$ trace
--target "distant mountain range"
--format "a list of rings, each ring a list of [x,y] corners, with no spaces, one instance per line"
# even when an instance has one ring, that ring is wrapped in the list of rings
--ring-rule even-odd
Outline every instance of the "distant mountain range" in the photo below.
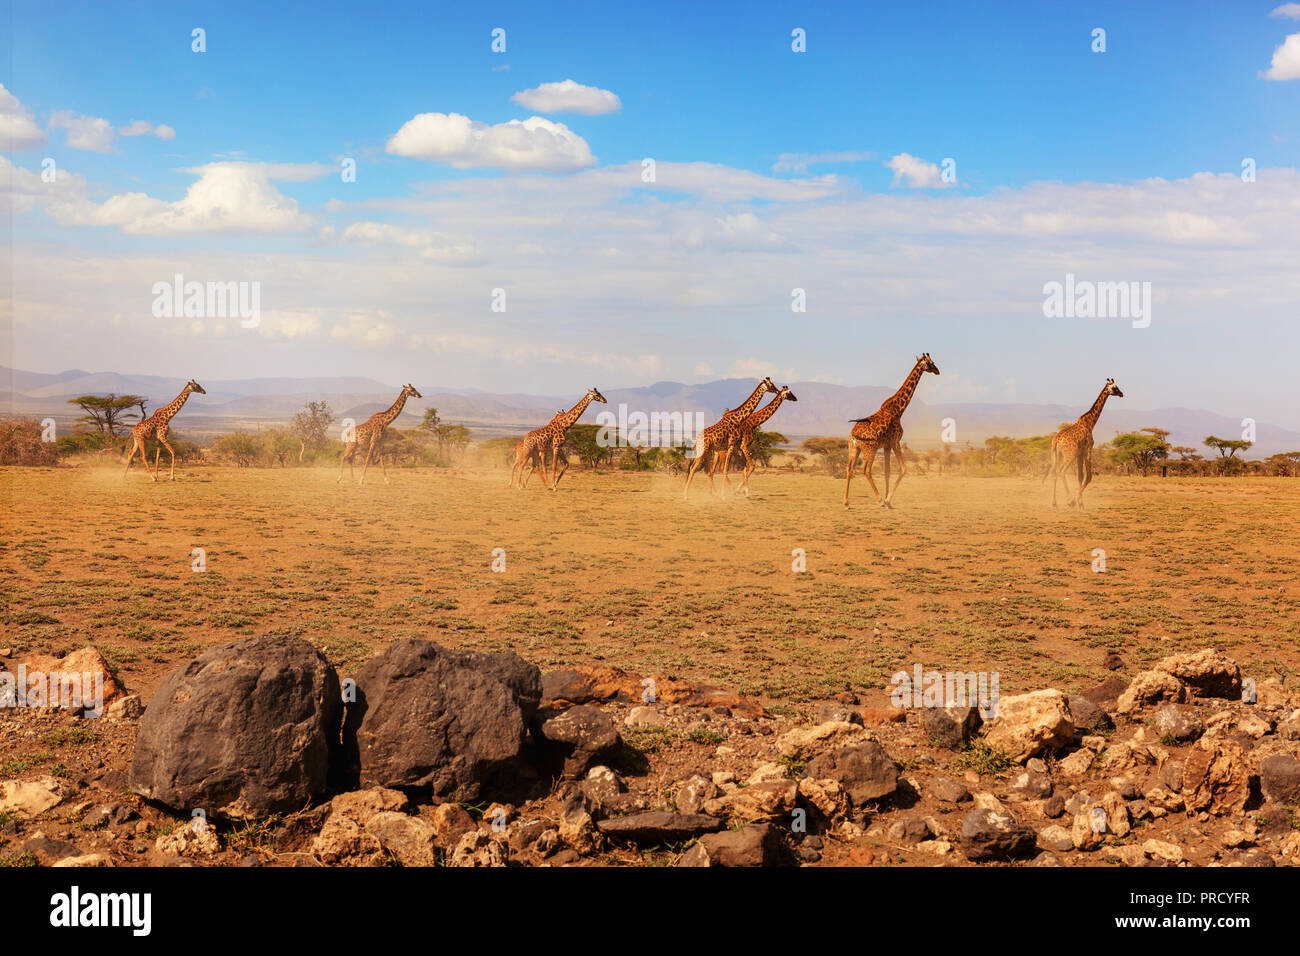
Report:
[[[267,378],[202,382],[208,393],[191,399],[175,422],[177,432],[197,439],[242,427],[252,430],[286,423],[307,401],[327,400],[337,418],[349,417],[359,421],[390,406],[401,387],[363,378]],[[81,413],[66,400],[83,394],[128,393],[148,396],[151,410],[175,396],[185,384],[185,379],[76,370],[47,374],[0,367],[0,406],[14,414],[52,418],[68,428]],[[928,403],[917,395],[904,418],[905,438],[911,447],[922,450],[938,446],[944,418],[954,419],[958,444],[981,445],[987,436],[1025,437],[1050,433],[1085,410],[1084,398],[1079,405],[1008,403]],[[570,407],[579,395],[547,396],[491,393],[472,389],[451,389],[416,383],[424,398],[409,401],[397,425],[406,429],[418,423],[426,407],[435,406],[444,421],[468,425],[476,439],[516,433],[546,422],[559,407]],[[795,441],[814,435],[847,435],[850,419],[873,413],[897,386],[844,386],[818,382],[797,382],[790,385],[799,402],[785,404],[767,424]],[[601,389],[614,413],[622,402],[632,411],[703,412],[709,424],[724,410],[742,403],[756,383],[751,380],[726,379],[695,385],[664,381],[646,387]],[[1209,434],[1235,439],[1241,435],[1241,418],[1190,408],[1134,409],[1122,399],[1111,399],[1097,428],[1097,441],[1150,425],[1169,429],[1172,443],[1195,446],[1209,457],[1201,442]],[[1256,443],[1248,455],[1253,458],[1300,449],[1300,432],[1260,421],[1256,425]],[[595,410],[588,410],[582,421],[595,422]]]

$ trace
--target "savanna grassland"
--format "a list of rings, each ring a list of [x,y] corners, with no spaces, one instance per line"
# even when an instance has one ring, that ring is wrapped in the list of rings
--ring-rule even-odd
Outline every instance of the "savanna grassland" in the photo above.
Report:
[[[1003,693],[1049,686],[1072,690],[1100,680],[1106,653],[1117,652],[1131,670],[1175,651],[1218,645],[1240,661],[1245,675],[1276,676],[1300,670],[1300,504],[1288,479],[1144,479],[1101,476],[1088,491],[1088,511],[1050,508],[1050,490],[1031,480],[908,475],[890,512],[877,507],[857,480],[851,509],[841,506],[842,479],[771,471],[755,473],[752,498],[717,501],[700,482],[682,502],[682,477],[573,468],[553,494],[535,479],[524,492],[507,490],[505,472],[394,469],[389,486],[373,472],[366,485],[336,484],[334,468],[179,467],[177,481],[154,484],[141,472],[87,464],[80,467],[2,469],[4,640],[13,653],[56,651],[94,642],[131,690],[148,698],[164,673],[207,646],[254,634],[283,633],[309,638],[339,666],[341,675],[395,638],[415,635],[452,646],[516,651],[543,669],[594,662],[694,679],[760,697],[774,712],[798,711],[851,687],[868,703],[884,702],[891,672],[912,667],[999,671]],[[793,549],[806,552],[806,573],[792,572]],[[505,571],[491,571],[496,548],[505,550]],[[1097,547],[1105,550],[1105,573],[1092,570]],[[192,570],[198,548],[205,551],[206,572]]]

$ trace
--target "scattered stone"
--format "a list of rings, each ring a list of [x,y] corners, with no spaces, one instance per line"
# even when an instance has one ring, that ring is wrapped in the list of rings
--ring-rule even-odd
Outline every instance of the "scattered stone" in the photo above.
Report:
[[[708,861],[707,865],[729,867],[754,867],[775,865],[779,862],[780,848],[780,832],[769,823],[760,823],[739,829],[707,834],[701,837],[696,846],[702,847]]]
[[[625,725],[629,727],[639,727],[664,726],[666,718],[655,708],[650,706],[638,706],[632,708],[624,719]]]
[[[839,783],[855,807],[860,807],[867,803],[893,794],[898,789],[898,770],[896,764],[875,740],[817,755],[806,766],[806,775],[815,779],[830,779]]]
[[[1264,760],[1260,765],[1260,787],[1265,799],[1273,803],[1284,804],[1300,803],[1300,761],[1290,754],[1275,753]]]
[[[1072,724],[1077,730],[1090,731],[1114,726],[1108,714],[1099,706],[1086,696],[1080,694],[1071,696],[1068,700],[1068,708]]]
[[[1054,794],[1044,800],[1041,808],[1044,815],[1050,819],[1056,819],[1062,816],[1066,811],[1066,798],[1059,794]]]
[[[1033,828],[1020,823],[1008,812],[981,808],[971,811],[963,820],[961,830],[961,846],[967,858],[973,862],[1014,858],[1031,854],[1036,847],[1037,835]]]
[[[887,831],[886,838],[891,842],[897,844],[917,844],[931,839],[936,836],[929,819],[918,817],[911,817],[893,823]]]
[[[435,843],[437,835],[433,825],[418,817],[390,811],[375,814],[365,824],[365,831],[376,838],[383,849],[389,853],[403,866],[434,866],[437,862]]]
[[[1236,662],[1215,649],[1204,649],[1199,651],[1172,655],[1157,662],[1153,670],[1167,673],[1189,686],[1197,697],[1214,697],[1240,700],[1241,691],[1241,672]]]
[[[494,837],[490,832],[475,830],[464,834],[447,862],[450,867],[473,867],[482,868],[506,866],[509,854],[507,841]]]
[[[990,747],[1003,750],[1016,762],[1023,762],[1028,759],[1068,745],[1073,740],[1074,730],[1067,709],[1065,699],[1059,690],[1042,690],[999,699],[997,717],[987,727],[985,739]]]
[[[1118,713],[1128,714],[1147,705],[1164,701],[1177,702],[1186,702],[1191,696],[1188,686],[1170,673],[1152,670],[1139,673],[1119,697],[1115,706]]]
[[[947,777],[935,777],[928,782],[928,791],[938,799],[945,802],[958,803],[971,800],[971,793],[964,784]]]
[[[983,722],[977,706],[952,705],[944,707],[922,707],[922,726],[927,736],[950,750],[960,750],[978,731]]]
[[[1250,796],[1250,777],[1240,745],[1227,740],[1212,740],[1203,736],[1192,748],[1186,759],[1183,777],[1182,795],[1189,811],[1207,811],[1214,815],[1242,812]]]
[[[779,736],[776,742],[778,752],[783,756],[793,758],[803,758],[830,749],[856,744],[873,739],[870,733],[862,726],[841,721],[818,724],[811,727],[797,727]]]
[[[1181,848],[1174,844],[1154,839],[1148,839],[1142,845],[1143,852],[1149,857],[1171,863],[1180,862],[1183,858],[1183,852]]]
[[[325,791],[332,752],[336,752],[342,708],[338,676],[323,655],[306,640],[281,635],[251,638],[214,647],[164,677],[139,725],[130,777],[133,792],[185,813],[193,807],[242,819],[297,810]]]
[[[30,820],[57,805],[64,799],[65,789],[63,784],[56,778],[46,775],[33,780],[23,781],[13,780],[0,782],[0,812],[25,820]]]
[[[24,663],[28,674],[43,673],[50,682],[36,682],[39,696],[29,691],[26,699],[28,707],[39,708],[47,707],[91,713],[97,705],[103,708],[124,696],[126,691],[113,674],[105,659],[93,645],[86,645],[59,657],[44,655],[29,658]]]
[[[1063,826],[1056,824],[1052,824],[1039,831],[1037,838],[1037,846],[1045,850],[1051,850],[1059,852],[1067,852],[1073,850],[1075,846],[1071,831]]]
[[[1042,772],[1028,770],[1015,774],[1011,777],[1008,784],[1012,791],[1023,798],[1038,799],[1044,799],[1050,796],[1053,790],[1053,784],[1049,775]]]
[[[584,776],[591,767],[616,757],[622,746],[622,741],[611,718],[598,707],[590,705],[578,705],[556,713],[544,713],[540,715],[539,740],[543,750],[557,766],[560,776],[570,779]]]
[[[823,704],[818,709],[815,721],[819,724],[827,722],[845,722],[860,725],[864,723],[863,719],[860,713],[852,707],[841,704]]]
[[[111,720],[135,720],[140,718],[144,710],[142,702],[138,695],[131,694],[123,696],[109,704],[105,711],[105,716]]]
[[[1109,710],[1115,707],[1120,696],[1128,686],[1127,682],[1118,677],[1111,677],[1090,689],[1083,691],[1081,695],[1103,710]]]
[[[1152,721],[1153,732],[1160,738],[1171,737],[1178,741],[1191,741],[1201,736],[1205,730],[1205,724],[1192,705],[1164,704],[1156,708]]]
[[[1069,754],[1057,762],[1057,767],[1059,772],[1067,778],[1075,778],[1080,777],[1087,773],[1095,758],[1095,754],[1087,749],[1082,748]]]
[[[651,811],[600,821],[597,825],[600,832],[609,838],[620,841],[645,845],[679,843],[722,828],[723,820],[704,814],[682,814],[659,811]]]
[[[165,857],[171,856],[178,857],[209,856],[220,852],[221,847],[219,838],[214,827],[193,820],[173,829],[170,833],[160,836],[155,842],[154,848],[157,853]]]

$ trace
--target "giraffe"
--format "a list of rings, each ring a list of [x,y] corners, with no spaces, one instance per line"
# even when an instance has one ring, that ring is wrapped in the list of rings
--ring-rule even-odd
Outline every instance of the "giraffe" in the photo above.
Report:
[[[892,498],[906,471],[901,445],[903,432],[901,418],[912,398],[923,374],[929,372],[938,375],[940,371],[927,352],[916,359],[915,365],[899,389],[872,415],[862,419],[855,419],[849,442],[849,456],[844,497],[844,506],[849,507],[849,490],[854,470],[860,458],[864,458],[863,471],[882,507],[892,508]],[[870,473],[878,449],[884,449],[885,495],[881,495]],[[890,451],[898,458],[900,475],[892,491],[890,487]]]
[[[172,402],[158,409],[150,416],[144,419],[132,428],[133,443],[122,478],[126,477],[137,449],[141,452],[141,458],[152,480],[156,483],[159,462],[162,448],[166,446],[171,458],[171,469],[169,481],[174,479],[175,452],[166,439],[169,429],[169,420],[177,414],[192,392],[207,393],[195,380],[191,379]],[[155,438],[158,442],[153,470],[149,471],[145,442],[150,438]]]
[[[732,434],[736,427],[756,409],[763,395],[769,393],[775,394],[779,391],[770,377],[764,377],[747,400],[735,409],[725,412],[714,425],[702,430],[696,438],[693,455],[684,492],[684,500],[688,500],[689,487],[694,475],[709,454],[713,453],[713,461],[709,473],[711,494],[715,489],[713,476],[717,469],[717,452],[726,450],[730,443]]]
[[[749,416],[741,423],[739,431],[734,435],[733,446],[728,447],[724,461],[723,480],[728,483],[726,467],[734,446],[738,446],[745,460],[742,482],[739,489],[748,498],[749,494],[748,485],[750,476],[755,468],[753,454],[755,438],[759,427],[771,417],[784,401],[798,402],[798,400],[788,386],[782,386],[773,400]]]
[[[354,459],[359,447],[364,446],[367,451],[361,478],[357,485],[362,485],[369,465],[373,457],[379,450],[379,445],[388,427],[400,414],[408,396],[423,398],[412,384],[407,384],[402,389],[396,401],[385,411],[374,414],[362,424],[355,427],[351,440],[345,440],[345,444],[340,460],[340,471],[335,483],[342,482],[344,464],[348,465],[350,481],[354,474]],[[388,480],[383,453],[378,453],[386,485]]]
[[[1091,456],[1093,445],[1093,430],[1108,397],[1113,395],[1122,399],[1123,393],[1112,378],[1108,378],[1098,397],[1089,410],[1074,423],[1058,431],[1051,440],[1048,474],[1053,477],[1053,507],[1057,506],[1056,494],[1058,478],[1064,486],[1068,498],[1069,492],[1066,469],[1072,466],[1076,469],[1077,490],[1073,499],[1067,501],[1067,506],[1083,508],[1082,492],[1091,482],[1093,474]]]
[[[562,450],[568,431],[581,416],[592,401],[607,403],[607,399],[593,386],[571,409],[557,416],[545,426],[532,432],[517,446],[515,462],[512,471],[512,485],[515,471],[521,473],[525,461],[534,461],[534,468],[539,457],[544,481],[546,478],[546,464],[545,453],[549,447],[551,454],[551,477],[547,484],[548,489],[554,491],[563,472],[555,473],[560,459],[564,459],[565,471],[568,464],[567,459]]]
[[[506,465],[512,469],[508,487],[525,488],[533,472],[541,467],[542,459],[541,448],[543,432],[564,413],[565,409],[558,409],[548,424],[527,433],[506,456]],[[526,459],[528,466],[527,474],[523,474],[523,463]],[[516,482],[517,475],[522,475],[522,481]]]

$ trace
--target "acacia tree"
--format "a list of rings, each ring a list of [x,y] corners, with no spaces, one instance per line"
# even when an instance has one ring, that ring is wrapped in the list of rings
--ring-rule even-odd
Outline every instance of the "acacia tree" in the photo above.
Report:
[[[127,423],[123,421],[130,408],[139,408],[138,420],[145,418],[145,407],[149,399],[142,396],[131,394],[119,396],[111,393],[107,396],[87,395],[67,400],[69,404],[74,404],[81,408],[85,414],[77,420],[87,424],[92,424],[102,433],[110,437],[116,437],[118,427],[125,428]]]
[[[1218,460],[1219,470],[1225,473],[1238,465],[1242,459],[1233,459],[1237,451],[1246,452],[1254,443],[1243,439],[1236,440],[1224,439],[1211,435],[1204,439],[1203,444],[1218,451],[1220,456]]]
[[[299,462],[302,462],[306,450],[310,448],[314,451],[324,447],[328,440],[327,428],[335,419],[328,403],[322,400],[310,402],[294,415],[289,426],[289,431],[300,443]]]
[[[1166,430],[1148,427],[1137,432],[1117,435],[1110,444],[1110,455],[1112,462],[1119,466],[1134,465],[1144,477],[1156,463],[1167,459],[1171,449],[1166,439],[1170,433]]]

